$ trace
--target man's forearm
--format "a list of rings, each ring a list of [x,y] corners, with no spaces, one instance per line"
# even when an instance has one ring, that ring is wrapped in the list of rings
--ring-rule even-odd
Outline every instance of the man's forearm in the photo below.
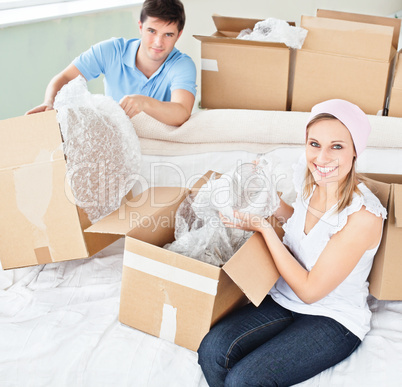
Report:
[[[126,114],[131,118],[142,111],[159,121],[171,126],[180,126],[186,121],[187,121],[191,114],[191,110],[187,108],[179,102],[163,102],[150,97],[139,95],[125,96],[120,102],[121,107],[125,110]]]
[[[191,112],[187,111],[184,106],[179,103],[175,102],[162,102],[151,98],[152,101],[148,101],[151,103],[146,103],[146,108],[145,106],[144,112],[161,122],[166,123],[164,124],[175,126],[179,126],[186,122],[190,116]]]

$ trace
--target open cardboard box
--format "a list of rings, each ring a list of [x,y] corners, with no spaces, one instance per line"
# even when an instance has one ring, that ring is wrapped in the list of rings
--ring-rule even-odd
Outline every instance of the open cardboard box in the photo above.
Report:
[[[307,29],[308,33],[302,49],[297,51],[296,56],[295,73],[293,86],[291,111],[310,111],[315,104],[333,98],[341,98],[356,104],[367,114],[376,114],[384,109],[393,69],[393,62],[398,45],[400,29],[400,19],[381,17],[322,10],[317,10],[317,17],[302,16],[301,27]]]
[[[122,323],[158,337],[163,338],[195,351],[210,327],[230,311],[250,300],[256,305],[260,304],[279,276],[268,249],[261,235],[256,233],[242,246],[222,268],[217,267],[177,253],[164,249],[164,245],[174,240],[174,225],[175,213],[180,204],[190,192],[186,189],[180,188],[153,187],[125,204],[125,209],[121,208],[87,229],[86,233],[106,233],[126,235],[124,257],[119,319]],[[192,189],[193,193],[207,181],[212,172],[208,172]],[[280,236],[283,231],[279,226],[275,228]]]
[[[381,243],[374,260],[373,266],[369,278],[369,289],[371,294],[379,300],[402,300],[402,257],[401,253],[402,239],[402,175],[372,174],[366,174],[366,176],[373,180],[368,182],[368,186],[387,209],[388,213],[384,226],[383,234]]]
[[[217,321],[232,310],[249,300],[258,306],[278,279],[279,275],[269,251],[261,235],[257,232],[242,246],[225,265],[220,268],[162,248],[174,240],[174,223],[175,213],[180,204],[191,191],[182,188],[153,187],[125,204],[126,205],[87,229],[86,233],[105,233],[126,235],[119,319],[122,323],[158,337],[164,338],[189,349],[196,350],[204,336]],[[402,175],[390,175],[365,174],[369,179],[367,184],[388,210],[388,218],[385,223],[383,238],[370,275],[370,293],[378,299],[395,300],[402,300],[402,260],[400,256],[400,242],[402,238]],[[211,176],[211,171],[191,189],[194,193]],[[277,234],[283,237],[283,230],[275,223]]]
[[[83,230],[91,224],[84,211],[76,206],[71,190],[66,180],[66,162],[62,147],[62,140],[55,110],[0,121],[0,215],[0,258],[3,269],[7,269],[89,257],[120,238],[114,235],[103,236],[91,234],[84,234]]]
[[[193,35],[195,38],[201,41],[201,104],[202,108],[227,109],[287,110],[288,98],[288,86],[291,50],[285,44],[235,39],[241,31],[248,28],[252,29],[262,19],[252,19],[229,17],[214,15],[213,18],[217,31],[210,36]]]

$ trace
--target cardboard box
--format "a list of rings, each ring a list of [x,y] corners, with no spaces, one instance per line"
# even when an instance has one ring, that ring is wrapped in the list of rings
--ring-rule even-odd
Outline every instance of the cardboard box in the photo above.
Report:
[[[104,236],[84,234],[83,230],[91,224],[85,213],[76,206],[70,188],[66,182],[66,163],[62,147],[62,140],[55,110],[32,115],[19,117],[0,121],[0,215],[0,258],[3,269],[7,269],[88,257],[120,238],[114,235]]]
[[[201,41],[201,104],[202,108],[227,109],[287,110],[289,69],[290,63],[290,50],[285,44],[235,39],[241,31],[248,28],[253,29],[255,25],[261,19],[249,19],[218,16],[214,15],[213,18],[217,31],[211,36],[194,35],[195,38]]]
[[[181,188],[156,187],[148,190],[127,203],[125,212],[117,211],[88,228],[85,232],[115,233],[126,234],[119,319],[122,323],[158,337],[169,340],[179,345],[195,351],[210,327],[230,311],[246,302],[247,298],[257,305],[263,300],[279,276],[268,249],[262,237],[259,233],[253,235],[222,268],[211,265],[162,248],[165,244],[174,241],[174,220],[176,210],[189,191]],[[200,185],[196,185],[192,190],[194,192]]]
[[[379,300],[402,300],[402,257],[401,252],[402,230],[402,175],[372,174],[365,174],[371,179],[375,179],[367,184],[374,194],[376,194],[386,208],[388,212],[387,220],[385,221],[382,240],[379,248],[374,260],[373,266],[369,278],[369,289],[371,294]]]
[[[336,98],[344,99],[356,104],[367,114],[376,114],[384,109],[391,78],[394,57],[397,49],[400,29],[400,19],[362,15],[331,11],[317,10],[317,17],[302,16],[301,27],[307,29],[308,33],[302,49],[297,51],[296,56],[295,73],[293,86],[291,110],[296,111],[310,111],[314,105],[325,100]]]
[[[398,117],[402,117],[402,52],[399,50],[397,57],[394,74],[392,87],[391,90],[389,104],[388,112],[388,116]]]

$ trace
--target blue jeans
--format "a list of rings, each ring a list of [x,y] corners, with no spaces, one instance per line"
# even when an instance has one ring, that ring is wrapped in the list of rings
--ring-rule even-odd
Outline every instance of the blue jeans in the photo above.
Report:
[[[204,338],[198,350],[199,362],[210,387],[229,386],[237,387],[248,386],[290,386],[306,380],[333,366],[349,356],[360,344],[361,340],[339,323],[329,317],[299,314],[283,308],[267,296],[259,307],[249,304],[231,314],[216,324]]]

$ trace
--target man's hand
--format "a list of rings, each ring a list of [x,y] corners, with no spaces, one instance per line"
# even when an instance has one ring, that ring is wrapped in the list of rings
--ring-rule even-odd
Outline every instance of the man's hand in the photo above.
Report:
[[[25,113],[27,115],[35,113],[37,113],[52,110],[53,110],[53,106],[46,104],[41,104],[43,105],[39,105],[34,108],[30,110]]]
[[[192,108],[194,103],[194,98],[193,94],[186,90],[177,89],[172,92],[171,101],[160,101],[154,98],[137,94],[124,96],[119,103],[127,115],[130,119],[141,112],[143,112],[157,120],[171,126],[180,126],[190,117]]]
[[[63,86],[73,79],[80,75],[83,76],[81,72],[72,64],[70,64],[61,72],[52,78],[47,86],[43,103],[28,111],[24,114],[30,114],[53,110],[53,103],[57,93]]]
[[[134,95],[128,95],[122,98],[119,103],[127,115],[130,119],[141,112],[145,110],[145,108],[148,97],[140,95]]]

